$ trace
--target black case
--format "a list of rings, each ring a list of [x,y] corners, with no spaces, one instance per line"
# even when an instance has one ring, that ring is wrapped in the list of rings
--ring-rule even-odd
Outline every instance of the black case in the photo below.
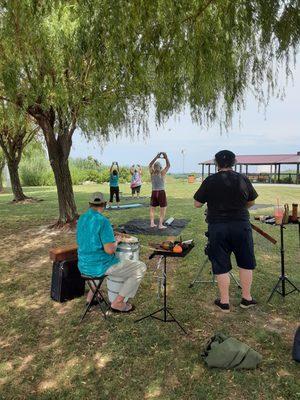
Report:
[[[72,260],[56,262],[53,263],[52,279],[51,288],[51,298],[58,302],[63,302],[79,297],[83,296],[85,291],[85,282],[82,278],[79,271],[77,264],[77,258],[76,260]]]
[[[294,343],[293,347],[292,356],[294,360],[300,363],[300,326],[299,326],[295,334]]]

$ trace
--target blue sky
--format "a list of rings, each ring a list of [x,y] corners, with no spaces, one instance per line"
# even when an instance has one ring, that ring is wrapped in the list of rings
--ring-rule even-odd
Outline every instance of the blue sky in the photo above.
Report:
[[[188,111],[172,118],[163,127],[156,127],[153,117],[149,118],[149,137],[131,139],[124,136],[110,142],[103,149],[96,141],[88,142],[76,131],[71,152],[71,157],[85,157],[91,155],[107,165],[116,160],[121,164],[129,165],[136,163],[146,165],[158,151],[164,151],[168,153],[171,163],[171,172],[183,172],[183,162],[181,152],[182,148],[186,150],[185,163],[185,172],[200,172],[198,162],[213,158],[214,154],[221,149],[229,149],[238,154],[262,154],[295,153],[300,150],[300,137],[299,133],[300,125],[300,69],[299,62],[293,72],[293,81],[289,80],[286,85],[285,79],[280,83],[285,86],[286,95],[284,99],[272,98],[266,110],[259,110],[256,102],[252,97],[248,96],[245,110],[239,115],[234,116],[232,127],[226,132],[221,133],[218,125],[205,129],[199,125],[193,124]]]

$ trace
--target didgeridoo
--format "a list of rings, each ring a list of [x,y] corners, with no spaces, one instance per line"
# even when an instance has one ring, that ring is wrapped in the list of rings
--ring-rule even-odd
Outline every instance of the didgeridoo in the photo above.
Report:
[[[261,235],[271,242],[271,243],[276,244],[277,242],[277,240],[275,239],[267,233],[255,225],[251,223],[251,226],[253,230],[254,230]]]

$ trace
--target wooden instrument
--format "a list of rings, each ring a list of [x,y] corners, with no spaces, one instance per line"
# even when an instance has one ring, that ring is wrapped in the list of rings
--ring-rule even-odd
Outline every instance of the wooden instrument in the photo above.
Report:
[[[283,224],[288,224],[289,220],[289,206],[286,202],[286,204],[284,204],[284,211],[283,220]]]
[[[260,228],[255,225],[251,223],[251,226],[253,230],[254,230],[261,235],[271,242],[271,243],[276,244],[277,242],[277,240],[275,239],[267,233]]]
[[[55,262],[65,261],[77,259],[78,255],[77,256],[77,251],[78,247],[76,243],[73,244],[59,247],[55,248],[52,248],[49,253],[50,259]],[[129,241],[134,238],[133,236],[121,233],[115,232],[117,234],[129,240]]]
[[[78,247],[77,244],[70,244],[72,245],[68,245],[51,249],[49,255],[51,260],[55,262],[65,261],[77,259],[77,251]]]
[[[294,203],[292,205],[292,212],[291,221],[293,222],[297,222],[298,220],[298,204]]]

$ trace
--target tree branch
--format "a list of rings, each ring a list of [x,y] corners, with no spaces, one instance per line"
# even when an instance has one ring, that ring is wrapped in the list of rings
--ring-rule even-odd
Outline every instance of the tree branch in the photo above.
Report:
[[[202,15],[204,12],[215,0],[207,0],[203,6],[198,9],[198,11],[194,14],[189,16],[182,21],[183,23],[191,20],[195,21],[198,17]]]

